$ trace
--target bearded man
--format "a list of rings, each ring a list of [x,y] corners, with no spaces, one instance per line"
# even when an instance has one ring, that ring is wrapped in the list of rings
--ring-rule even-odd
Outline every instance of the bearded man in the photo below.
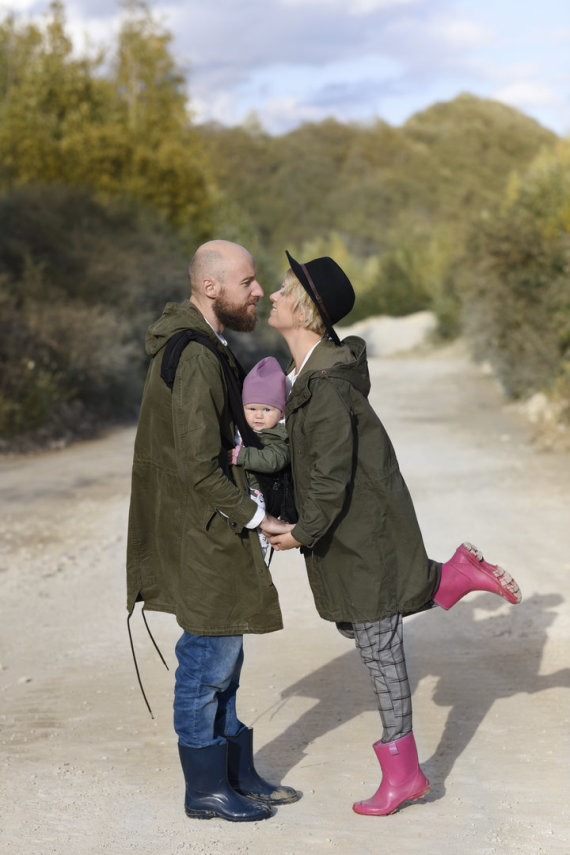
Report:
[[[144,609],[173,613],[183,632],[176,646],[178,665],[175,676],[174,725],[186,784],[185,809],[188,816],[207,819],[215,816],[232,821],[256,821],[273,815],[273,805],[296,801],[300,796],[293,788],[269,784],[258,775],[253,764],[252,732],[237,717],[236,697],[243,660],[243,633],[266,633],[283,628],[278,598],[255,531],[266,516],[250,497],[242,468],[228,464],[228,449],[235,447],[235,410],[230,399],[244,376],[223,335],[224,328],[252,332],[256,322],[256,306],[263,293],[258,282],[254,260],[244,246],[216,239],[198,247],[189,267],[191,297],[183,304],[168,303],[160,319],[148,329],[145,349],[151,358],[143,395],[135,443],[127,552],[127,606],[130,617],[137,602],[143,601]],[[173,372],[164,371],[173,337],[187,336],[178,350]]]

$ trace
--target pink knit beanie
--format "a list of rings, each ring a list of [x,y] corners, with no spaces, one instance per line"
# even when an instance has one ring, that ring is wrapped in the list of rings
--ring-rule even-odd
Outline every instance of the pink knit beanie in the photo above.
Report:
[[[244,405],[253,403],[270,405],[284,412],[286,401],[286,377],[277,360],[273,357],[266,357],[257,363],[246,376],[243,384],[242,399]]]

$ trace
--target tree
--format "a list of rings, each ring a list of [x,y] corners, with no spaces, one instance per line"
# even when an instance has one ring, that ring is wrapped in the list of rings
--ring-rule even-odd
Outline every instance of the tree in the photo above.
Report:
[[[95,75],[97,60],[73,59],[71,42],[65,32],[65,17],[63,5],[57,0],[50,6],[50,15],[43,30],[32,24],[17,29],[12,18],[4,22],[0,30],[0,44],[2,51],[2,99],[0,103],[0,157],[2,165],[1,181],[6,186],[37,181],[62,181],[69,165],[66,141],[87,125],[101,120],[104,109],[104,88],[97,80]]]
[[[62,0],[53,0],[44,30],[30,24],[17,29],[12,18],[5,21],[0,29],[0,86],[4,86],[0,106],[0,180],[5,187],[31,182],[68,184],[93,187],[107,198],[126,195],[155,207],[173,225],[190,229],[193,241],[209,235],[211,228],[211,183],[205,149],[193,130],[188,111],[184,76],[176,65],[170,51],[171,35],[159,27],[144,3],[132,2],[127,6],[115,53],[110,59],[101,54],[93,58],[75,58],[67,30]]]
[[[145,3],[131,0],[126,7],[110,78],[117,97],[119,125],[125,130],[132,147],[130,161],[121,178],[128,193],[153,205],[178,227],[190,220],[204,236],[209,230],[211,184],[205,150],[191,126],[185,77],[174,61],[171,51],[172,35],[158,25]]]

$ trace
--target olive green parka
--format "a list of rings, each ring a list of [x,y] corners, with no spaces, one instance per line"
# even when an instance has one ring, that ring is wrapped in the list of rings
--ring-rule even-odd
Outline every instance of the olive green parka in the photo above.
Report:
[[[410,495],[401,473],[392,444],[381,422],[368,401],[370,383],[364,342],[356,337],[348,337],[339,347],[325,340],[318,344],[294,383],[286,407],[286,422],[290,440],[295,499],[300,519],[291,534],[302,544],[310,585],[321,618],[338,622],[374,621],[397,613],[408,614],[428,607],[440,580],[440,565],[428,559]]]
[[[228,394],[219,358],[202,344],[192,340],[182,352],[172,392],[160,376],[163,348],[174,333],[190,328],[209,336],[238,376],[237,365],[229,349],[222,344],[201,314],[191,303],[168,303],[161,318],[148,329],[145,348],[151,359],[145,384],[134,449],[127,552],[127,607],[130,614],[138,601],[143,601],[145,609],[172,613],[186,632],[205,635],[225,635],[269,632],[283,628],[278,596],[260,548],[257,532],[246,528],[258,508],[249,496],[243,469],[229,466],[228,449],[234,446],[235,428],[229,405]]]

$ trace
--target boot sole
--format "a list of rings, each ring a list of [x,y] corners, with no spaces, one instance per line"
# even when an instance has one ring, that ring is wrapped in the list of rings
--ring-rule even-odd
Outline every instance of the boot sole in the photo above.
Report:
[[[275,805],[275,806],[295,803],[300,800],[301,796],[299,793],[287,797],[279,798],[271,798],[270,796],[266,796],[262,794],[235,789],[239,794],[250,799],[257,801],[269,806]]]
[[[186,816],[190,818],[208,820],[216,818],[234,822],[256,822],[271,818],[274,813],[265,814],[260,816],[252,817],[248,816],[240,817],[233,815],[228,815],[214,811],[206,810],[191,810],[185,809]]]
[[[409,796],[388,812],[383,812],[371,810],[360,811],[356,809],[356,805],[353,805],[353,811],[359,815],[382,816],[388,816],[397,812],[400,808],[408,803],[418,800],[429,793],[430,789],[429,784],[422,792],[416,795]]]

